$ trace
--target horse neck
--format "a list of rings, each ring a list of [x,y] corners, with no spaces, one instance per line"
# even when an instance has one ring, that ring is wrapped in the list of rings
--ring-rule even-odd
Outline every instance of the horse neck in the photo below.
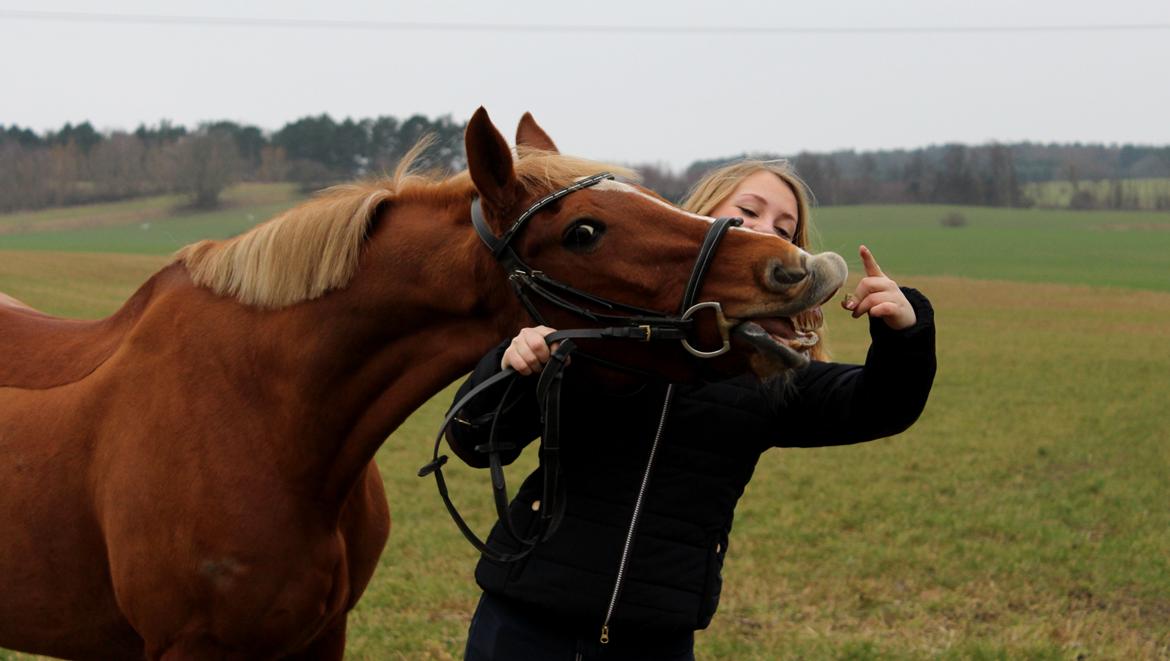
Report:
[[[472,232],[465,206],[449,205],[445,212],[421,204],[394,206],[376,221],[359,269],[348,286],[316,300],[284,310],[283,331],[300,341],[280,343],[288,347],[285,373],[296,381],[295,392],[309,428],[317,430],[306,439],[314,465],[307,472],[323,486],[326,501],[341,502],[385,439],[408,415],[469,369],[518,324],[522,316],[501,271]]]

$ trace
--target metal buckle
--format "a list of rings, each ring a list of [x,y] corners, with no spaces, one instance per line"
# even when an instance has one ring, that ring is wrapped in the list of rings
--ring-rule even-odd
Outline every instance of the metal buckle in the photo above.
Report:
[[[723,312],[720,302],[702,302],[693,305],[682,314],[681,319],[685,321],[691,318],[696,311],[705,308],[711,308],[715,310],[718,326],[723,342],[722,348],[712,351],[702,351],[692,346],[686,338],[680,340],[684,348],[693,355],[700,358],[712,358],[723,354],[730,350],[730,329],[732,325],[728,321]]]
[[[647,324],[643,325],[639,325],[638,328],[644,332],[644,336],[641,341],[649,342],[652,338],[652,330],[650,325]]]
[[[508,276],[509,280],[513,282],[520,282],[525,284],[529,284],[535,279],[543,276],[543,272],[538,270],[534,270],[514,269]]]

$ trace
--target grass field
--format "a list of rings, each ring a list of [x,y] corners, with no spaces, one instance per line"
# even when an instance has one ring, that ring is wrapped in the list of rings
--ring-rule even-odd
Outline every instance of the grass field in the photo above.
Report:
[[[833,207],[817,210],[815,217],[821,235],[820,246],[848,257],[852,272],[860,268],[856,253],[858,243],[866,243],[890,273],[913,275],[943,275],[1028,282],[1057,282],[1170,291],[1170,212],[1084,212],[920,205]],[[944,227],[939,221],[945,214],[958,211],[968,220],[965,227]]]
[[[939,373],[927,410],[913,429],[897,438],[854,447],[774,451],[765,455],[737,512],[720,612],[698,639],[699,659],[1170,659],[1170,437],[1166,417],[1170,362],[1170,214],[959,209],[970,222],[962,228],[941,227],[945,207],[845,207],[819,210],[823,245],[849,257],[856,272],[856,243],[866,241],[890,275],[929,294],[938,312]],[[470,575],[476,556],[448,519],[430,481],[414,477],[450,397],[449,391],[431,400],[394,433],[378,455],[394,516],[394,530],[373,584],[351,619],[349,657],[367,659],[458,659],[477,592]],[[150,247],[118,226],[0,236],[0,290],[55,313],[91,317],[107,314],[176,247]],[[487,476],[456,467],[451,477],[454,496],[483,530],[491,520]],[[864,324],[835,309],[826,314],[838,360],[859,362],[868,346]],[[177,220],[213,236],[239,231],[213,213],[202,226],[192,217]],[[97,244],[105,254],[82,254],[84,232],[109,233]]]
[[[120,202],[16,214],[0,215],[0,250],[35,250],[161,254],[168,254],[187,244],[202,238],[221,238],[237,234],[291,206],[301,198],[291,184],[245,184],[228,190],[223,196],[223,208],[213,211],[197,211],[183,208],[181,196],[161,196]]]

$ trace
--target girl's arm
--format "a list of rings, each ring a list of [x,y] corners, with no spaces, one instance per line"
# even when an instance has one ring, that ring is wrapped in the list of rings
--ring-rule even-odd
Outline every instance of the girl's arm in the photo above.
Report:
[[[914,324],[901,329],[891,328],[883,318],[871,315],[869,320],[872,343],[864,365],[813,362],[796,373],[791,384],[780,393],[769,393],[769,444],[774,446],[807,447],[849,444],[872,440],[900,433],[916,421],[925,406],[936,370],[934,317],[932,307],[924,295],[913,289],[900,287],[900,291],[913,310]]]

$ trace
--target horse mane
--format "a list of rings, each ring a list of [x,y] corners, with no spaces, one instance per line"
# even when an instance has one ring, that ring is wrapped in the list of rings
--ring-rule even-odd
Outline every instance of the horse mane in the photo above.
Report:
[[[231,296],[245,304],[272,310],[314,299],[347,285],[356,271],[371,222],[382,206],[393,201],[439,201],[471,196],[475,190],[467,170],[446,178],[435,171],[420,171],[416,163],[432,142],[428,135],[408,151],[390,177],[329,187],[309,200],[231,239],[205,240],[184,247],[176,253],[175,260],[184,264],[193,282],[222,296]],[[636,180],[636,175],[629,169],[556,153],[521,147],[517,152],[513,170],[527,193],[539,194],[559,189],[580,178],[607,171]]]

